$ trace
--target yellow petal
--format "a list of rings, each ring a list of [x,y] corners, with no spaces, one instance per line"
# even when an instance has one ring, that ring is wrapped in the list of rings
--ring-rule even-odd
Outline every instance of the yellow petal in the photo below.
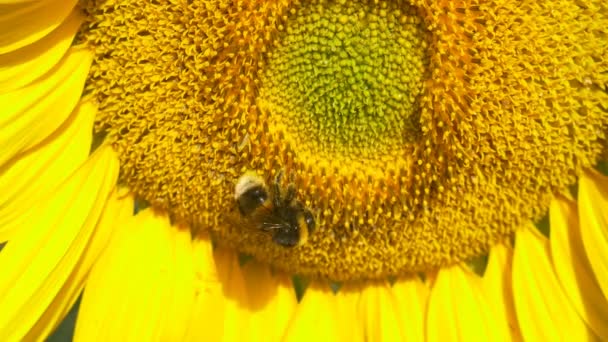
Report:
[[[550,241],[553,265],[565,293],[578,313],[601,340],[608,340],[608,303],[597,283],[590,265],[587,259],[581,239],[578,214],[576,204],[573,200],[560,197],[552,201],[550,208],[551,237]]]
[[[507,322],[503,320],[498,320],[491,305],[482,289],[480,277],[473,273],[465,266],[454,266],[440,269],[431,291],[429,302],[426,333],[428,341],[469,341],[473,340],[486,341],[510,341],[510,336]]]
[[[359,341],[364,341],[365,338],[363,330],[363,317],[360,308],[361,293],[364,285],[360,284],[349,285],[348,283],[341,287],[337,294],[335,295],[336,299],[337,313],[338,319],[335,319],[335,323],[337,327],[341,332],[342,340],[354,342]]]
[[[211,243],[206,239],[198,238],[193,241],[193,259],[195,270],[195,297],[192,303],[192,309],[184,341],[222,341],[224,326],[225,297],[223,288],[218,276]]]
[[[358,318],[357,305],[357,297],[351,293],[343,293],[336,296],[328,287],[322,287],[317,284],[312,284],[307,289],[302,300],[298,305],[294,314],[283,337],[283,341],[362,341],[363,337],[361,331],[359,330],[361,322]]]
[[[359,307],[363,322],[363,334],[366,341],[403,341],[408,336],[407,325],[404,324],[406,321],[402,315],[396,295],[390,285],[385,282],[378,284],[368,284],[362,290]]]
[[[561,340],[566,335],[570,341],[585,341],[590,339],[593,335],[571,305],[558,282],[549,259],[549,248],[547,239],[538,232],[534,226],[530,225],[517,232],[513,264],[513,272],[512,277],[514,302],[519,326],[525,340],[536,341],[554,341]]]
[[[35,1],[18,3],[0,4],[0,54],[4,54],[15,50],[30,44],[44,37],[62,23],[74,8],[78,0],[62,0],[60,1]]]
[[[4,55],[0,55],[0,92],[5,92],[17,89],[27,85],[42,76],[54,67],[58,63],[68,50],[77,31],[83,20],[82,16],[75,10],[60,26],[45,37],[38,41],[32,44]]]
[[[402,330],[405,334],[402,341],[423,341],[425,338],[425,322],[429,292],[428,287],[416,276],[410,279],[400,280],[395,283],[392,288],[397,304],[400,314]]]
[[[118,170],[118,160],[110,148],[104,147],[94,154],[86,164],[64,183],[42,207],[33,207],[31,218],[6,246],[0,255],[0,308],[0,340],[17,340],[24,336],[42,315],[68,279],[91,237],[107,198],[116,181]]]
[[[115,236],[93,267],[87,282],[79,311],[74,340],[89,341],[155,341],[164,336],[172,340],[180,340],[184,333],[194,295],[193,278],[188,274],[193,274],[190,249],[189,230],[171,226],[167,217],[158,215],[152,210],[144,210],[128,220]],[[167,324],[176,324],[172,328]]]
[[[267,265],[254,261],[249,261],[242,269],[247,290],[247,296],[249,300],[249,310],[252,316],[250,322],[250,330],[247,334],[247,341],[279,341],[284,334],[288,323],[292,316],[297,304],[297,298],[290,279],[287,275],[281,274],[272,275]]]
[[[251,323],[252,315],[250,300],[247,291],[247,287],[243,273],[239,264],[237,255],[233,251],[222,248],[218,248],[214,253],[218,278],[222,285],[224,297],[223,320],[223,326],[222,341],[238,341],[245,337],[251,338],[251,333],[253,328]]]
[[[133,198],[124,191],[115,191],[111,196],[103,210],[103,214],[98,223],[93,235],[85,248],[74,270],[59,292],[53,302],[24,339],[27,341],[34,340],[38,336],[48,336],[58,325],[68,312],[79,296],[84,286],[85,281],[93,264],[97,259],[118,227],[133,215]]]
[[[28,2],[39,1],[37,2],[44,1],[46,0],[0,0],[0,5],[8,4],[6,5],[14,4],[18,4]]]
[[[580,179],[579,185],[578,204],[581,234],[584,247],[589,261],[604,295],[608,300],[608,177],[602,175],[594,171],[590,171],[585,173]]]
[[[0,0],[0,4],[4,5],[5,4],[9,5],[13,4],[19,4],[29,2],[33,2],[52,1],[62,1],[60,0]],[[7,8],[11,8],[12,7],[8,6]]]
[[[33,147],[45,139],[64,123],[79,101],[83,87],[92,58],[92,54],[86,50],[78,49],[71,49],[67,56],[50,72],[43,78],[24,88],[0,95],[0,102],[3,106],[0,116],[0,167],[17,154]]]
[[[523,341],[517,321],[514,304],[511,283],[512,265],[513,253],[512,249],[502,244],[498,244],[492,247],[485,272],[482,278],[482,286],[489,302],[494,310],[497,320],[506,322],[508,323],[512,341]]]
[[[22,221],[28,219],[25,214],[37,203],[43,201],[45,197],[76,170],[88,158],[92,137],[91,132],[96,110],[95,106],[89,102],[82,102],[74,111],[65,124],[46,141],[9,163],[0,174],[0,241],[6,241],[23,225]]]
[[[195,283],[195,269],[193,255],[193,249],[189,227],[182,226],[178,226],[177,230],[173,229],[174,239],[172,246],[173,263],[170,270],[173,271],[169,275],[169,280],[173,282],[172,290],[164,303],[161,303],[161,307],[165,311],[163,323],[160,335],[160,341],[182,341],[186,334],[196,294]]]

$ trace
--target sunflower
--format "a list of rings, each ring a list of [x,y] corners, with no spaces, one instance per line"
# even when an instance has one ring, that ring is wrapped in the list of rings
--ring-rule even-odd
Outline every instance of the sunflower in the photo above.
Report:
[[[0,241],[0,340],[45,340],[79,302],[74,340],[345,340],[608,340],[608,179],[606,175],[608,119],[608,8],[603,0],[541,2],[397,0],[226,1],[0,0],[0,101],[2,105],[0,170]],[[234,184],[249,171],[280,192],[289,188],[299,208],[311,211],[315,228],[296,226],[308,235],[295,247],[282,246],[237,209]]]

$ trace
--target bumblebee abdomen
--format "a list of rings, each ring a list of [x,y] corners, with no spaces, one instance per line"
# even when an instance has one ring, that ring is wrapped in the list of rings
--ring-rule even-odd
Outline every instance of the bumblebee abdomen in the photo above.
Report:
[[[306,216],[305,217],[304,212],[299,212],[297,218],[297,223],[299,235],[299,239],[297,245],[302,245],[307,242],[308,236],[310,232],[309,229],[309,224],[308,224]]]

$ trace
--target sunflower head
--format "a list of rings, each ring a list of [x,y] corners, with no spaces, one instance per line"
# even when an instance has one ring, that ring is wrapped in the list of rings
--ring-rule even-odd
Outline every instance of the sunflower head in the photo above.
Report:
[[[91,20],[78,38],[96,51],[87,89],[101,101],[95,129],[105,131],[121,157],[121,179],[152,205],[203,231],[211,231],[216,240],[292,273],[320,276],[339,280],[395,276],[432,269],[483,254],[495,243],[508,238],[521,223],[538,219],[546,212],[552,194],[572,184],[583,168],[593,166],[605,148],[608,70],[605,41],[607,16],[579,16],[595,7],[560,0],[549,7],[539,4],[509,5],[491,1],[483,5],[428,1],[315,1],[303,2],[199,1],[178,8],[162,2],[133,1],[120,6],[93,1],[85,6]],[[304,244],[290,249],[275,243],[269,235],[241,224],[233,191],[239,177],[251,169],[271,185],[280,171],[286,174],[277,188],[294,188],[294,200],[312,213],[317,227]]]

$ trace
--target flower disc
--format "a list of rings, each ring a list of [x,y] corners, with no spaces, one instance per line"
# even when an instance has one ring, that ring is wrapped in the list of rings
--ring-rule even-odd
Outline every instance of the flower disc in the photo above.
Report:
[[[183,5],[162,1],[133,1],[119,5],[94,1],[86,6],[90,20],[80,39],[97,52],[87,88],[101,101],[96,130],[105,132],[121,156],[122,178],[139,196],[197,229],[211,231],[216,240],[290,272],[342,280],[393,276],[436,268],[484,253],[493,244],[506,238],[524,222],[542,217],[554,192],[573,184],[583,168],[592,166],[604,151],[608,116],[608,65],[607,54],[608,12],[602,2],[553,1],[550,6],[526,2],[512,4],[426,1],[280,1],[259,3],[248,1],[193,1]],[[289,249],[278,245],[266,234],[243,224],[235,205],[234,188],[239,176],[253,169],[270,185],[278,172],[285,171],[282,187],[293,181],[297,199],[314,214],[317,228],[304,245]]]

